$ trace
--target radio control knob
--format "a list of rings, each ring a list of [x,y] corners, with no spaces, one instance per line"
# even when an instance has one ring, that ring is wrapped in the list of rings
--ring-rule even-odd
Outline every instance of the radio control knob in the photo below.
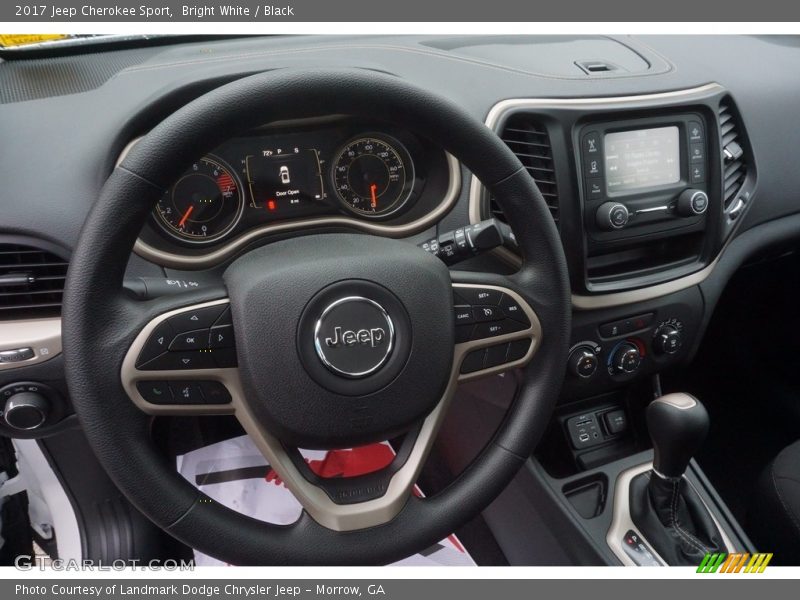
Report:
[[[678,198],[677,205],[677,211],[679,215],[686,217],[698,216],[704,214],[708,208],[709,200],[707,194],[700,190],[690,188],[683,191]]]
[[[682,342],[682,336],[680,332],[675,326],[669,325],[663,325],[656,330],[653,341],[653,349],[658,354],[666,354],[671,355],[677,353],[681,346]]]
[[[596,222],[598,227],[604,230],[613,230],[622,229],[628,222],[630,216],[627,207],[623,204],[616,202],[606,202],[597,209],[596,218]]]
[[[599,362],[597,356],[593,350],[587,346],[579,346],[570,353],[568,361],[568,370],[573,376],[584,379],[588,379],[596,372]]]
[[[38,428],[45,423],[50,411],[50,406],[48,400],[41,394],[34,392],[20,392],[9,397],[6,402],[3,414],[4,419],[9,426],[15,429],[22,430],[30,430]]]
[[[629,374],[634,372],[639,368],[641,361],[641,354],[639,349],[636,344],[629,342],[624,342],[617,347],[612,356],[611,365],[615,373],[625,373]]]

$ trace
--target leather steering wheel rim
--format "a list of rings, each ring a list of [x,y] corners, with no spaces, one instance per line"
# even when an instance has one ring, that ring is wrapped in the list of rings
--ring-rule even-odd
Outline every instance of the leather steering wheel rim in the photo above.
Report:
[[[518,159],[492,131],[453,102],[390,75],[359,69],[333,70],[277,70],[250,76],[213,90],[177,111],[149,132],[110,175],[85,224],[69,265],[63,305],[63,332],[66,373],[73,404],[93,450],[120,490],[139,510],[161,528],[188,545],[232,564],[383,564],[405,557],[445,537],[488,505],[503,490],[535,448],[547,423],[563,382],[570,329],[570,295],[566,263],[556,228],[543,197]],[[480,180],[495,197],[511,223],[524,261],[519,273],[495,279],[514,288],[533,308],[541,321],[542,337],[535,358],[524,370],[518,395],[493,439],[454,482],[436,495],[423,499],[410,496],[400,512],[389,522],[365,529],[338,532],[322,526],[305,512],[296,523],[286,526],[269,525],[214,503],[200,502],[205,496],[180,476],[156,448],[150,436],[150,418],[131,402],[120,382],[120,367],[142,321],[166,310],[164,302],[136,302],[124,294],[122,285],[125,269],[136,238],[159,196],[192,160],[231,137],[269,122],[322,116],[332,114],[377,117],[429,137],[453,155]],[[459,273],[459,282],[492,283],[493,275]],[[216,298],[213,291],[199,291],[192,296],[195,303]]]

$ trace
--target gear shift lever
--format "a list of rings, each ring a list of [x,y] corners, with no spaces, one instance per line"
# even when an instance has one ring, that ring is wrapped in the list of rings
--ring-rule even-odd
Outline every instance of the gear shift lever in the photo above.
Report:
[[[646,419],[654,449],[653,471],[635,477],[631,482],[630,495],[631,516],[635,525],[663,559],[670,565],[698,565],[705,554],[726,550],[724,542],[709,510],[696,491],[684,476],[690,460],[703,443],[709,428],[709,417],[703,405],[692,396],[682,393],[672,393],[652,401],[646,410]]]
[[[690,395],[682,393],[673,393],[661,397],[650,403],[646,410],[646,419],[654,450],[654,458],[653,467],[655,472],[665,478],[678,478],[682,477],[692,456],[698,451],[704,441],[709,429],[709,419],[707,411],[699,401]]]

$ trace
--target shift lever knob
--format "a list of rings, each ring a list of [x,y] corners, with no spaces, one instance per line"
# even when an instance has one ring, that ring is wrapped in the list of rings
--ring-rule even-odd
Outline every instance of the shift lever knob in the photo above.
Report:
[[[654,470],[661,475],[670,478],[682,477],[690,460],[705,440],[709,426],[709,418],[706,409],[696,398],[684,393],[673,393],[661,397],[650,403],[646,410],[646,419],[654,450]]]

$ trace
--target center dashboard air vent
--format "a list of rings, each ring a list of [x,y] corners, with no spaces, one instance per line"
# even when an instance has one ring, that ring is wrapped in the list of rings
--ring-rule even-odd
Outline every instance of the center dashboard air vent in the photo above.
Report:
[[[723,160],[723,188],[724,210],[733,220],[742,212],[745,201],[739,194],[745,182],[748,172],[748,158],[746,150],[747,146],[739,120],[735,112],[732,102],[728,97],[720,102],[718,113],[718,120],[721,138],[721,152]]]
[[[64,285],[68,264],[65,260],[51,252],[31,245],[12,243],[0,243],[0,320],[58,316],[60,312]]]
[[[556,223],[558,223],[559,205],[555,169],[549,135],[545,126],[534,116],[524,113],[516,113],[508,118],[500,134],[501,138],[520,160],[536,183],[544,198]],[[495,199],[491,197],[489,207],[492,216],[506,222],[505,217]]]

